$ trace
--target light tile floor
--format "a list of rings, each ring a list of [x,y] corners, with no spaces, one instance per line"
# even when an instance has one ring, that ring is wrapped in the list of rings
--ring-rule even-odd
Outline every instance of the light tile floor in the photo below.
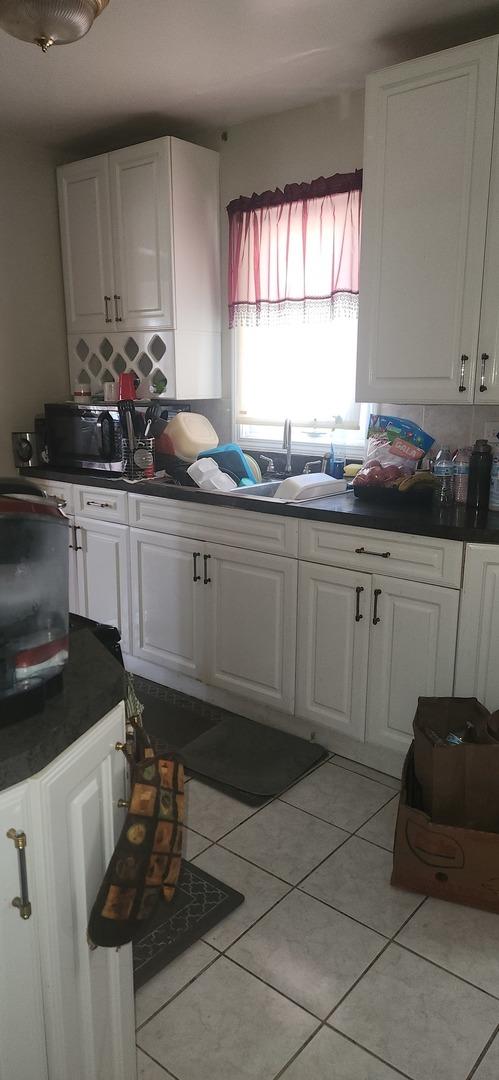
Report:
[[[187,785],[187,856],[201,867],[245,894],[245,904],[146,985],[137,995],[138,1080],[327,1080],[499,1080],[499,916],[426,898],[390,887],[391,851],[398,799],[395,779],[334,755],[278,799],[255,811],[193,780]]]

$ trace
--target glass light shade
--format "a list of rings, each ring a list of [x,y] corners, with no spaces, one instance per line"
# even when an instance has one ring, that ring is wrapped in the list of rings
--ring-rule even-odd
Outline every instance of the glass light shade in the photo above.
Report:
[[[13,36],[21,40],[39,45],[44,52],[53,44],[68,44],[82,38],[90,29],[95,19],[107,4],[109,0],[0,0],[0,27]]]

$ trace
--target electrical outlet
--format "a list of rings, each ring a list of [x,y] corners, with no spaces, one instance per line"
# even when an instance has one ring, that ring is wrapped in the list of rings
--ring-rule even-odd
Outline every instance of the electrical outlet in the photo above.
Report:
[[[483,424],[482,432],[483,432],[482,438],[489,440],[488,441],[493,444],[496,443],[499,431],[499,415],[498,418],[495,422],[487,422]]]

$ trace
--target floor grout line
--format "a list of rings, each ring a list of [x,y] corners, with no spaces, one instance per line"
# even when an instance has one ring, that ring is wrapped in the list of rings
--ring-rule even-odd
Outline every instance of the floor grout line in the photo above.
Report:
[[[499,994],[494,994],[490,991],[474,983],[462,976],[438,963],[438,962],[418,952],[414,949],[394,939],[392,942],[405,951],[418,958],[427,962],[439,970],[443,972],[486,995],[494,1001],[499,1001]],[[396,933],[400,934],[403,928]]]
[[[382,1064],[388,1067],[398,1075],[404,1078],[404,1080],[415,1080],[409,1074],[401,1070],[396,1066],[391,1063],[374,1052],[355,1040],[355,1039],[328,1022],[325,1026],[329,1029],[340,1035],[355,1046]]]
[[[219,959],[220,952],[208,943],[203,941],[204,944],[211,948],[213,948],[217,955],[212,958],[186,983],[156,1010],[136,1027],[136,1035],[153,1019],[176,999],[182,993],[192,984]]]
[[[164,1072],[166,1077],[170,1077],[173,1080],[180,1080],[176,1075],[172,1073],[155,1058],[148,1052],[146,1051],[140,1046],[136,1044],[137,1048],[151,1061],[155,1064]]]
[[[378,783],[380,786],[389,787],[393,791],[395,795],[400,794],[400,789],[399,791],[387,784],[381,779],[376,778],[378,777],[369,776],[356,770],[347,768],[343,763],[332,760],[334,759],[330,759],[325,763],[329,764],[333,764],[337,767],[353,775],[361,776],[363,778],[369,780],[374,783]],[[390,774],[384,774],[379,770],[372,770],[374,771],[378,771],[381,777],[382,775],[390,776]],[[396,780],[396,777],[389,777],[392,779]],[[371,768],[368,766],[363,766],[366,768]]]
[[[467,1075],[466,1080],[471,1080],[476,1074],[478,1069],[482,1063],[492,1045],[497,1037],[499,1037],[499,1023],[483,1050],[481,1052],[471,1070]]]

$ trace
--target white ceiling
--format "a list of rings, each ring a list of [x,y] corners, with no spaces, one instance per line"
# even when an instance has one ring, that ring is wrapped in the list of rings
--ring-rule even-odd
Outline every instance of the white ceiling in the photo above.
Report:
[[[361,87],[367,72],[405,58],[499,31],[499,7],[477,0],[227,0],[112,0],[83,41],[50,50],[47,55],[0,32],[0,133],[22,136],[69,150],[118,144],[123,140],[198,128],[220,128],[257,116],[307,104],[344,90]]]

